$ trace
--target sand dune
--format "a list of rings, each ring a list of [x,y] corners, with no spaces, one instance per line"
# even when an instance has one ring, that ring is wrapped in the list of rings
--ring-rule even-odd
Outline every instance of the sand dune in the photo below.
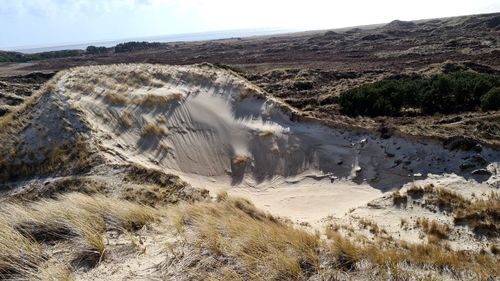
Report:
[[[474,164],[480,168],[500,159],[500,153],[483,147],[479,157],[475,152],[443,149],[442,144],[430,141],[422,142],[395,137],[384,139],[374,134],[332,128],[303,117],[298,118],[301,114],[275,99],[267,97],[261,90],[235,74],[209,65],[182,66],[132,65],[76,67],[59,75],[54,92],[41,98],[33,124],[48,128],[44,139],[33,136],[34,125],[20,133],[25,145],[33,151],[71,137],[63,134],[61,118],[75,131],[86,137],[106,164],[134,163],[177,174],[195,187],[206,188],[212,191],[227,190],[231,193],[251,198],[257,206],[294,220],[317,222],[328,215],[341,216],[351,208],[360,206],[380,196],[385,192],[418,178],[424,178],[429,174],[455,173],[470,179],[470,171],[462,171],[458,166],[476,156],[484,160]],[[66,116],[58,116],[56,107],[65,107]]]

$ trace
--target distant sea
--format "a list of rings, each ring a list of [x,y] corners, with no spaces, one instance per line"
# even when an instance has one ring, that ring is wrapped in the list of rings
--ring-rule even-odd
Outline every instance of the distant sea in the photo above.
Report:
[[[292,30],[278,29],[244,29],[240,30],[232,30],[207,32],[191,33],[168,35],[130,38],[114,40],[89,42],[47,46],[49,45],[39,46],[29,46],[14,48],[9,48],[9,50],[27,53],[33,53],[51,51],[74,49],[86,49],[89,45],[98,46],[111,47],[121,43],[133,41],[162,42],[177,42],[198,41],[237,38],[256,36],[269,35],[292,32]]]

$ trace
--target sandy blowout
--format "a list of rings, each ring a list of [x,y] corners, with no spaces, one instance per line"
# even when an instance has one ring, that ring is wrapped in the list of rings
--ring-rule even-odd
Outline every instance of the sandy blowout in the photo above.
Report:
[[[57,99],[77,113],[69,117],[71,123],[87,129],[91,140],[109,164],[134,163],[176,174],[195,187],[206,188],[213,192],[226,189],[230,194],[249,198],[260,208],[296,221],[306,221],[314,224],[329,216],[340,217],[350,209],[361,206],[390,190],[417,179],[424,179],[428,175],[456,174],[469,180],[471,173],[460,168],[461,163],[473,161],[476,168],[483,168],[500,159],[500,153],[484,147],[481,153],[446,149],[438,142],[422,142],[395,137],[383,139],[374,134],[332,128],[310,120],[302,122],[296,120],[300,114],[277,100],[267,97],[261,90],[235,74],[207,65],[184,66],[130,65],[77,67],[61,75],[51,99]],[[54,119],[42,119],[50,132],[56,132]],[[482,176],[474,180],[484,181],[490,178]]]

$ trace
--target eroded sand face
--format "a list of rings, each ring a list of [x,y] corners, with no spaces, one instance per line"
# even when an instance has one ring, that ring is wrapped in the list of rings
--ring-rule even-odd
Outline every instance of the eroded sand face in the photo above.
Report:
[[[416,173],[423,179],[427,174],[461,173],[459,165],[473,156],[475,152],[447,151],[438,143],[421,143],[396,137],[382,139],[375,135],[331,128],[316,122],[296,122],[296,112],[278,101],[267,97],[257,88],[234,74],[209,66],[116,65],[78,68],[64,74],[58,84],[57,95],[78,112],[80,118],[89,127],[96,145],[110,163],[132,162],[177,174],[194,186],[208,189],[215,195],[217,191],[226,190],[231,194],[249,198],[259,207],[276,215],[288,217],[295,221],[319,222],[327,216],[341,217],[350,209],[363,205],[392,189],[413,180]],[[487,162],[499,161],[499,153],[484,148],[480,156]],[[149,125],[158,129],[152,132],[144,130]]]

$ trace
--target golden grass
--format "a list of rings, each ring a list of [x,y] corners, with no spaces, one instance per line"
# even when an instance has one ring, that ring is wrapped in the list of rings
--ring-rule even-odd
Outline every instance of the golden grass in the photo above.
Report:
[[[356,266],[356,263],[360,261],[362,252],[360,251],[360,247],[356,245],[349,240],[337,233],[330,231],[328,235],[327,234],[328,239],[332,240],[330,247],[331,252],[335,255],[335,262],[336,266],[342,269],[347,270],[354,270]]]
[[[137,104],[142,105],[148,107],[164,106],[173,103],[171,102],[179,101],[183,99],[183,94],[181,93],[171,93],[166,95],[162,94],[163,95],[147,93],[149,94],[146,94],[136,102]]]
[[[77,279],[73,271],[69,265],[59,264],[51,262],[45,264],[38,267],[38,270],[31,279],[33,280],[48,281],[72,281]]]
[[[243,165],[247,163],[250,159],[250,157],[246,155],[238,155],[234,157],[233,162],[234,165]]]
[[[105,101],[110,104],[117,105],[124,105],[128,103],[129,101],[127,97],[123,95],[112,91],[107,91],[104,97],[104,99]]]
[[[41,245],[28,236],[23,235],[20,231],[11,226],[3,217],[0,217],[0,278],[4,278],[12,272],[16,272],[24,274],[30,272],[30,269],[36,266],[43,259],[43,249]]]
[[[160,214],[154,209],[126,201],[107,198],[100,195],[90,196],[77,193],[69,193],[57,199],[43,199],[37,202],[28,204],[16,203],[5,203],[0,208],[0,273],[7,273],[8,276],[25,275],[42,265],[43,258],[46,254],[40,244],[53,243],[59,241],[69,241],[74,244],[69,251],[73,253],[73,263],[78,264],[97,263],[105,256],[106,246],[103,237],[103,233],[111,228],[120,231],[124,231],[137,229],[143,225],[158,219]]]
[[[77,81],[79,82],[73,81],[74,82],[70,84],[69,83],[68,88],[74,91],[79,92],[85,94],[91,94],[94,90],[94,85],[85,81]]]
[[[427,186],[422,189],[425,195],[425,203],[428,205],[437,206],[440,210],[452,213],[456,224],[467,224],[474,232],[488,236],[498,236],[500,231],[500,193],[492,191],[486,199],[475,198],[473,199],[469,199],[455,192],[442,188],[435,188],[432,186]]]
[[[258,210],[247,200],[236,198],[228,198],[226,193],[220,193],[218,202],[202,203],[187,206],[183,211],[182,222],[179,227],[192,226],[198,234],[197,247],[205,249],[216,257],[224,257],[233,261],[228,264],[215,269],[214,276],[225,276],[229,273],[234,280],[242,279],[263,280],[299,280],[304,278],[314,271],[318,270],[319,265],[318,252],[320,241],[318,236],[295,228],[288,224],[279,221],[275,218]]]
[[[338,270],[351,272],[357,276],[366,268],[366,263],[370,264],[371,274],[375,274],[375,279],[385,279],[397,276],[405,280],[421,270],[429,270],[438,277],[451,272],[456,276],[469,276],[473,279],[483,280],[499,274],[500,270],[496,265],[497,260],[490,254],[471,251],[453,251],[446,245],[425,243],[421,244],[411,244],[394,240],[380,239],[373,240],[357,235],[353,241],[336,232],[342,227],[333,225],[325,230],[327,242],[323,241],[316,235],[299,229],[259,211],[247,200],[229,197],[225,191],[217,195],[217,202],[206,202],[187,205],[182,210],[176,209],[171,219],[180,234],[204,255],[222,262],[205,274],[212,276],[225,276],[232,280],[300,280],[319,275],[327,279]],[[431,233],[435,233],[447,227],[427,220],[427,227]],[[365,219],[366,228],[370,228],[376,224]],[[406,265],[403,270],[402,264]]]
[[[407,203],[408,199],[406,194],[402,194],[398,191],[394,191],[392,195],[393,201],[394,204],[399,206],[408,204]]]
[[[161,127],[156,124],[148,123],[142,129],[142,135],[145,136],[163,136],[167,134],[167,130]]]
[[[356,243],[334,232],[330,232],[328,238],[332,241],[330,245],[332,252],[336,254],[338,266],[346,270],[360,270],[356,267],[360,261],[364,260],[375,266],[382,275],[377,278],[383,280],[390,277],[383,275],[388,266],[394,274],[394,270],[399,271],[398,267],[402,262],[414,268],[426,268],[431,270],[438,275],[443,272],[451,272],[459,276],[463,273],[473,275],[472,279],[479,280],[486,280],[492,276],[498,276],[500,270],[497,265],[497,260],[491,255],[469,251],[463,251],[455,252],[444,246],[437,244],[410,244],[403,242],[395,242],[391,244],[386,243],[381,240],[372,241],[358,238]]]
[[[39,101],[40,97],[49,94],[56,92],[56,83],[60,78],[64,72],[59,72],[52,78],[43,85],[40,89],[33,93],[30,97],[25,99],[23,102],[8,113],[0,118],[0,136],[2,136],[1,132],[2,133],[7,133],[6,126],[13,126],[14,122],[24,118],[23,114],[27,111],[26,110],[34,105]]]
[[[454,214],[455,223],[461,223],[465,222],[473,231],[489,236],[500,236],[500,193],[492,191],[486,199],[477,199],[471,202],[464,204],[465,208],[456,208],[453,210]]]
[[[359,218],[359,223],[364,229],[368,228],[371,233],[375,235],[380,233],[382,230],[381,229],[376,222],[373,221],[365,218],[361,218],[360,220]]]
[[[264,130],[260,132],[259,135],[261,137],[270,137],[274,135],[274,133],[270,130]]]
[[[416,225],[421,227],[426,234],[430,236],[431,236],[430,240],[433,240],[432,236],[433,236],[438,239],[446,239],[450,236],[451,229],[448,225],[440,223],[434,220],[430,220],[427,218],[418,218],[416,222]]]
[[[128,110],[125,110],[121,112],[121,113],[118,120],[119,120],[120,125],[126,128],[130,128],[133,124],[133,116],[132,112]]]

